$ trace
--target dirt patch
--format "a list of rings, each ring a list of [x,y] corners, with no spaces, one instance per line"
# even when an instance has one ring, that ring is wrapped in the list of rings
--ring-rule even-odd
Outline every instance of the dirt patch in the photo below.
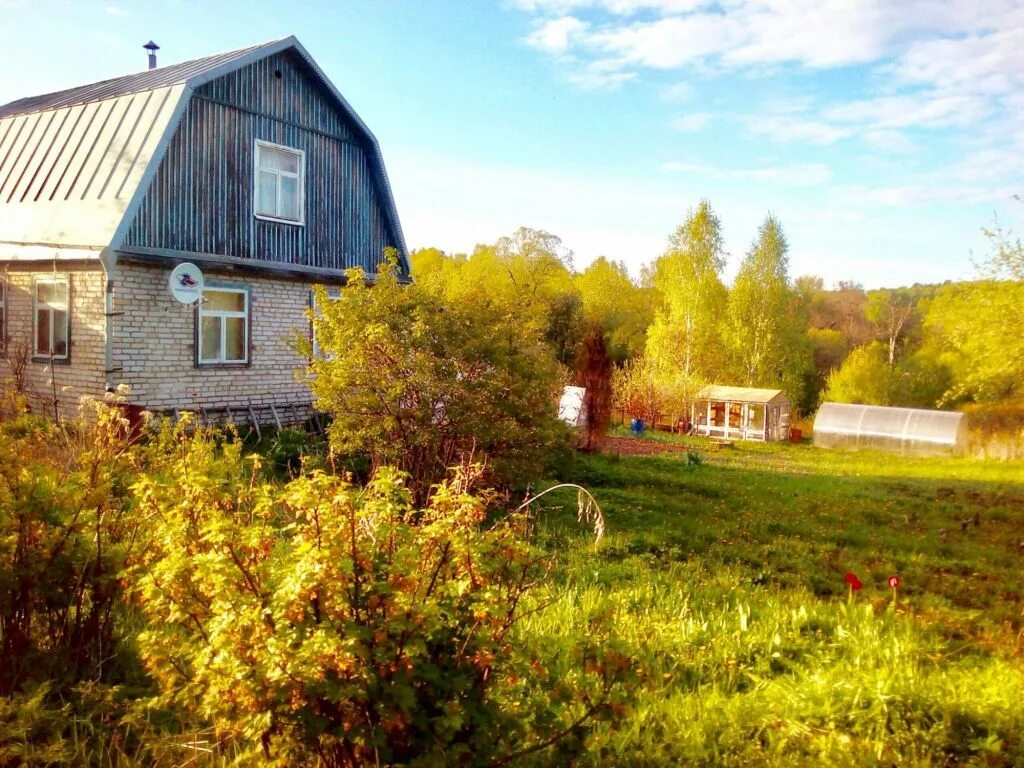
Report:
[[[605,436],[602,440],[599,448],[602,453],[616,453],[622,455],[656,456],[666,453],[684,453],[694,449],[681,444],[668,443],[647,439],[610,436]]]

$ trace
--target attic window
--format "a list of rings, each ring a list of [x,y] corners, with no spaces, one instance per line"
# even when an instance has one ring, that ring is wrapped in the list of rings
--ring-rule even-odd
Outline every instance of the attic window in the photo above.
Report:
[[[256,140],[255,151],[254,213],[257,218],[296,224],[304,224],[304,182],[305,160],[304,151],[267,142]]]

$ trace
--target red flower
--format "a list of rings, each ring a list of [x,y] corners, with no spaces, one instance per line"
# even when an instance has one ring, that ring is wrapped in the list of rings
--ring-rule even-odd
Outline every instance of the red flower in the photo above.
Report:
[[[851,590],[856,591],[860,590],[863,586],[863,584],[855,574],[851,572],[846,572],[845,577],[846,583],[850,586]]]
[[[897,589],[900,585],[900,579],[897,575],[889,576],[888,582],[889,586],[893,589]]]

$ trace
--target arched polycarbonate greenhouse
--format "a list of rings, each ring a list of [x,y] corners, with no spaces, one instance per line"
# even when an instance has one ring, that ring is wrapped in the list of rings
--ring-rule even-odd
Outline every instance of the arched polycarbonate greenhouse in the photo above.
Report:
[[[836,403],[826,402],[820,408],[813,424],[813,441],[816,446],[828,448],[867,449],[888,451],[905,455],[957,455],[965,452],[968,436],[966,415],[955,412]]]

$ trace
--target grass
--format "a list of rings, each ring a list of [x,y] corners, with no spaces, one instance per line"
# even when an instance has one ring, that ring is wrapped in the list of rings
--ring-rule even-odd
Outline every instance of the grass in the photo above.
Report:
[[[906,459],[880,454],[823,451],[808,445],[741,444],[715,451],[699,441],[654,434],[669,449],[701,450],[704,462],[693,465],[684,451],[648,457],[603,455],[581,456],[576,478],[595,493],[607,517],[607,535],[597,548],[575,521],[573,503],[544,511],[544,544],[560,553],[553,608],[533,616],[523,630],[553,647],[587,630],[588,617],[599,610],[611,614],[618,634],[648,668],[647,684],[628,719],[601,731],[589,757],[594,765],[1024,765],[1024,662],[1022,655],[1024,465],[960,459]],[[856,572],[865,587],[851,598],[843,574]],[[903,580],[895,600],[886,580],[895,573]]]

